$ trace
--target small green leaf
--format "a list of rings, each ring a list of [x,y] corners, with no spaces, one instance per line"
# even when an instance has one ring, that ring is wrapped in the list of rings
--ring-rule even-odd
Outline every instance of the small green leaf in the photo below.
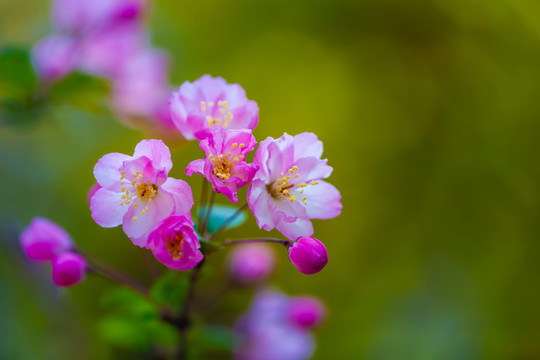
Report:
[[[30,56],[28,50],[12,47],[7,47],[0,50],[0,94],[4,97],[26,104],[31,101],[37,82],[37,77],[34,69],[31,63]]]
[[[145,323],[139,319],[135,319],[124,316],[113,315],[101,319],[98,325],[99,332],[105,340],[113,345],[124,348],[133,349],[141,349],[147,347],[151,344],[151,339],[144,327]]]
[[[223,205],[213,205],[210,212],[210,217],[208,221],[208,231],[212,233],[219,229],[223,223],[233,215],[239,209],[234,207]],[[225,230],[234,228],[239,226],[243,224],[246,220],[246,215],[244,211],[242,211],[234,217],[234,219],[229,222],[225,229]],[[199,208],[198,213],[203,219],[206,214],[206,207],[202,208]]]
[[[177,271],[169,271],[163,275],[160,279],[157,280],[150,290],[150,297],[160,305],[169,305],[176,309],[181,304],[187,293],[189,282],[185,273]]]
[[[52,102],[61,103],[67,103],[79,108],[92,112],[102,111],[104,107],[103,105],[109,91],[109,83],[104,79],[81,73],[75,72],[70,74],[58,82],[53,85],[50,89],[49,95]]]
[[[106,293],[101,300],[101,304],[109,311],[116,314],[122,314],[142,318],[153,318],[157,317],[157,309],[145,298],[140,294],[128,288],[122,287],[118,287]]]

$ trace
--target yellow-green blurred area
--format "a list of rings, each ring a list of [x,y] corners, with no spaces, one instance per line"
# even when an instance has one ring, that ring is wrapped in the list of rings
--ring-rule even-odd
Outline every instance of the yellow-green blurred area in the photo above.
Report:
[[[153,45],[168,50],[172,61],[171,83],[176,87],[208,73],[241,85],[260,108],[260,122],[254,133],[258,140],[309,131],[316,133],[324,143],[324,155],[335,170],[329,179],[342,193],[343,213],[336,219],[315,222],[315,236],[326,244],[330,261],[318,275],[301,275],[288,261],[285,251],[280,252],[281,264],[272,282],[290,295],[311,293],[323,299],[329,307],[329,321],[316,335],[317,349],[313,359],[423,360],[434,359],[540,359],[539,261],[540,251],[540,3],[532,0],[397,0],[197,1],[157,0],[153,7],[149,22]],[[53,288],[48,267],[25,262],[16,235],[35,215],[44,216],[66,227],[78,245],[147,282],[151,281],[142,254],[119,229],[103,229],[92,221],[85,194],[94,181],[92,170],[97,160],[109,151],[131,154],[136,143],[148,135],[122,126],[103,103],[89,96],[87,106],[55,105],[37,120],[28,118],[0,128],[0,196],[1,238],[0,267],[0,359],[120,359],[123,353],[103,339],[99,319],[105,314],[101,298],[114,285],[93,277],[67,292]],[[48,1],[28,0],[0,0],[0,45],[19,45],[26,49],[51,31]],[[173,176],[191,183],[196,200],[199,196],[201,177],[186,178],[185,165],[203,154],[194,141],[173,149]],[[258,237],[266,235],[249,216],[247,225],[226,234],[232,237]],[[221,255],[209,259],[209,271],[221,271]],[[236,309],[245,309],[248,297],[239,297]],[[231,322],[222,308],[213,317]]]

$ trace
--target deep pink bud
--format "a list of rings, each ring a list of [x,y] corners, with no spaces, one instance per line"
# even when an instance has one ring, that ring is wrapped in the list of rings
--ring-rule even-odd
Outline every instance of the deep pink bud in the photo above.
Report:
[[[316,298],[309,296],[305,296],[301,297],[296,297],[291,300],[287,311],[288,319],[294,324],[302,328],[312,328],[321,324],[326,319],[326,308],[323,302]]]
[[[289,257],[294,266],[302,273],[307,274],[313,274],[318,272],[324,268],[328,261],[328,255],[325,246],[317,239],[310,237],[300,237],[289,249]]]
[[[260,243],[253,243],[255,244],[250,244],[238,246],[229,253],[228,259],[229,269],[230,273],[234,279],[246,284],[253,283],[268,277],[271,275],[275,268],[275,255],[274,251],[269,245]]]
[[[55,258],[52,264],[52,275],[53,281],[56,286],[66,287],[74,285],[84,280],[87,268],[87,264],[85,260],[82,256],[71,252],[66,252]]]
[[[57,256],[72,248],[72,242],[70,237],[66,231],[56,224],[44,218],[36,217],[32,221],[28,227],[24,230],[20,237],[21,246],[27,257],[36,261],[51,261]]]

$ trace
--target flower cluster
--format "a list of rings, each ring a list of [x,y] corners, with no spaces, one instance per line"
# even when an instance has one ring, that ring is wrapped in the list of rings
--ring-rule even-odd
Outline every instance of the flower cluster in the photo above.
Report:
[[[21,246],[27,257],[34,261],[52,263],[52,276],[54,284],[62,287],[75,285],[84,279],[87,269],[87,264],[85,259],[80,255],[73,251],[73,243],[71,238],[65,230],[56,224],[44,218],[36,217],[22,233],[20,237]]]
[[[308,359],[313,353],[315,346],[311,331],[317,327],[324,321],[326,314],[326,308],[320,300],[312,297],[289,297],[275,290],[263,290],[256,296],[247,312],[240,318],[236,325],[238,339],[235,349],[235,355],[237,360],[301,360]]]
[[[152,123],[154,133],[160,133],[160,129],[172,129],[173,125],[167,110],[167,99],[170,92],[168,84],[168,56],[162,51],[151,47],[143,22],[149,6],[145,0],[54,0],[52,18],[56,33],[41,40],[33,49],[33,61],[38,72],[44,81],[53,82],[76,70],[107,78],[111,81],[112,86],[111,99],[113,108],[121,119],[131,124],[149,127],[148,121]]]

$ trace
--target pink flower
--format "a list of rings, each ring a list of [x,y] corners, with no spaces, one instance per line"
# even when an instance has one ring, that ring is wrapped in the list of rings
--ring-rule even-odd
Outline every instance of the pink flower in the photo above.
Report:
[[[176,126],[185,138],[189,140],[205,138],[201,130],[212,128],[215,124],[232,129],[254,129],[258,122],[258,107],[255,102],[247,99],[245,92],[239,84],[229,84],[221,77],[214,78],[209,75],[205,75],[192,83],[184,81],[178,92],[174,92],[170,100],[170,108],[171,116]]]
[[[36,217],[32,221],[28,227],[23,231],[20,237],[21,246],[27,257],[36,261],[51,261],[57,256],[67,251],[73,247],[72,240],[66,231],[56,224],[44,218]]]
[[[228,256],[229,271],[234,279],[242,283],[250,284],[264,279],[270,276],[275,269],[276,261],[274,250],[269,245],[261,243],[253,243],[255,244],[240,245],[233,249]]]
[[[89,206],[91,202],[91,199],[93,196],[101,187],[98,183],[94,183],[89,189],[87,195],[87,199]]]
[[[170,216],[161,222],[157,228],[150,233],[146,247],[152,250],[155,257],[166,266],[174,270],[187,270],[192,268],[200,262],[203,258],[203,254],[199,251],[200,245],[199,241],[193,227],[193,223],[190,216]]]
[[[140,24],[134,23],[127,23],[108,27],[102,30],[93,32],[80,39],[77,60],[77,68],[82,71],[95,75],[108,77],[114,79],[122,73],[129,62],[141,52],[146,47],[146,35]]]
[[[295,241],[293,245],[289,247],[289,257],[294,266],[302,273],[307,274],[313,274],[318,272],[324,268],[328,261],[328,255],[325,246],[317,239],[310,237],[303,237]]]
[[[287,312],[289,320],[294,324],[302,328],[314,328],[319,326],[326,319],[326,308],[323,302],[316,298],[311,296],[293,297],[289,304]]]
[[[142,247],[146,245],[148,234],[164,219],[173,214],[188,214],[194,202],[191,190],[187,183],[167,176],[172,167],[171,155],[167,146],[160,140],[143,140],[137,145],[133,156],[116,153],[107,154],[98,161],[94,168],[94,175],[101,188],[94,195],[91,200],[92,217],[101,227],[114,227],[122,224],[124,232],[129,236],[135,245]]]
[[[256,141],[249,129],[235,130],[228,130],[221,127],[214,127],[209,132],[208,137],[201,141],[199,145],[205,153],[206,158],[193,161],[186,167],[186,173],[189,177],[194,173],[198,173],[204,175],[206,179],[212,183],[214,191],[222,193],[235,203],[238,203],[237,189],[246,185],[251,181],[257,169],[253,164],[247,164],[245,160],[247,154],[255,148]]]
[[[259,167],[250,186],[248,193],[248,205],[255,216],[259,227],[269,231],[276,228],[289,239],[295,240],[299,237],[313,235],[313,228],[310,219],[328,219],[338,216],[342,209],[340,193],[334,186],[322,180],[331,174],[332,168],[327,165],[327,160],[321,160],[323,146],[314,133],[302,133],[293,137],[285,133],[282,137],[276,140],[269,137],[261,143],[255,155],[253,164]]]
[[[87,269],[87,264],[84,258],[76,253],[66,252],[55,258],[52,264],[52,275],[53,281],[56,286],[66,287],[75,285],[83,281],[85,277]]]
[[[55,0],[52,9],[52,15],[54,24],[60,31],[78,34],[99,29],[105,27],[134,19],[142,12],[144,5],[144,0]]]
[[[66,75],[74,69],[75,65],[75,61],[76,45],[74,39],[68,36],[62,35],[54,35],[43,39],[36,44],[32,51],[32,57],[35,68],[42,79],[49,80],[56,80]]]

